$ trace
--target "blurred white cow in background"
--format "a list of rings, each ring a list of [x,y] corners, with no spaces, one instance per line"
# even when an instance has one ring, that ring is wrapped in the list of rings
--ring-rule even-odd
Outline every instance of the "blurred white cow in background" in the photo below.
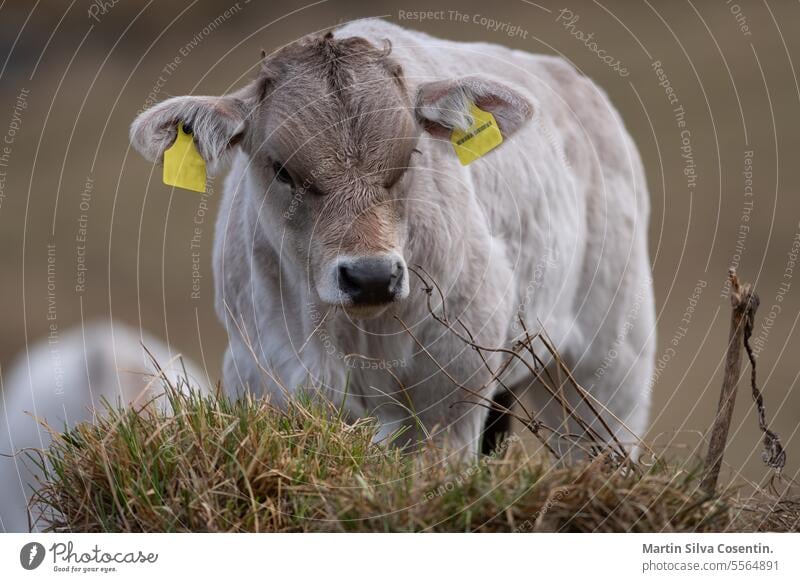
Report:
[[[50,428],[60,431],[84,421],[91,421],[94,414],[104,412],[104,400],[115,405],[119,402],[141,405],[164,393],[163,382],[154,377],[156,370],[144,346],[156,360],[174,387],[186,384],[179,380],[187,377],[191,387],[201,390],[209,385],[206,377],[197,366],[151,335],[117,322],[99,321],[61,333],[57,342],[50,344],[47,339],[42,339],[20,355],[7,371],[2,370],[2,406],[0,410],[0,491],[0,531],[19,532],[30,530],[27,503],[38,472],[23,450],[48,447],[50,435],[40,422],[46,422]]]

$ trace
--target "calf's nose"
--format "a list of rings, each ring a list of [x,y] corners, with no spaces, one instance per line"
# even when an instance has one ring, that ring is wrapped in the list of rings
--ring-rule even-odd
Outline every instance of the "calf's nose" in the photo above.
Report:
[[[384,257],[376,258],[367,257],[345,261],[339,264],[338,271],[338,283],[342,292],[351,298],[354,304],[366,305],[387,303],[394,300],[401,286],[404,275],[404,268],[401,261]]]

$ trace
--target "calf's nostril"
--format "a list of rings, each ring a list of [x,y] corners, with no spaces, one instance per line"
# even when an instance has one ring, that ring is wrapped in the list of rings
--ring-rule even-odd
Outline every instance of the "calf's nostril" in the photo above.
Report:
[[[391,275],[389,280],[390,290],[394,292],[398,284],[402,281],[404,273],[402,264],[399,260],[393,264]]]
[[[345,292],[349,292],[357,289],[358,285],[356,280],[350,275],[350,271],[347,265],[340,265],[338,271],[338,280],[340,288]]]

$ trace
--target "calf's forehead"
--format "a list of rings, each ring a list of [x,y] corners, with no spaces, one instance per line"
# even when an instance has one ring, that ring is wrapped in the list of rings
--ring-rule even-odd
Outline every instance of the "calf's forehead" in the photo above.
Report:
[[[297,172],[313,172],[317,175],[357,169],[364,173],[384,174],[406,166],[420,132],[412,113],[410,101],[402,82],[384,63],[372,54],[342,61],[333,73],[329,64],[316,62],[306,54],[306,65],[299,61],[283,66],[283,74],[273,80],[273,90],[265,101],[262,117],[264,145],[269,152]]]

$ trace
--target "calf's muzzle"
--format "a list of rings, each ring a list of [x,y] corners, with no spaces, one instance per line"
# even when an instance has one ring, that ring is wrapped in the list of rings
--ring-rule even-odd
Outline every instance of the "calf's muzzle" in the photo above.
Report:
[[[349,298],[354,305],[379,305],[389,303],[405,296],[406,280],[407,275],[404,262],[395,255],[379,257],[364,257],[344,259],[339,261],[337,269],[337,281],[340,292]]]

